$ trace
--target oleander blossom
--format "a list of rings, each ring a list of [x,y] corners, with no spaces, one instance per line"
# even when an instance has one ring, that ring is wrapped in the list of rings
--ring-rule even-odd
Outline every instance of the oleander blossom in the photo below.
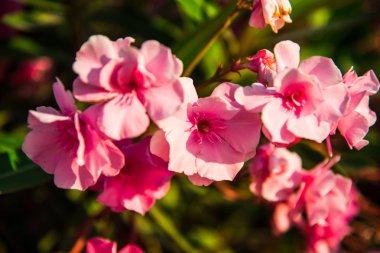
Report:
[[[207,185],[214,181],[229,180],[233,180],[236,175],[242,167],[244,162],[254,156],[256,147],[260,136],[261,122],[257,113],[252,113],[248,112],[238,105],[234,99],[234,94],[238,86],[231,83],[221,83],[213,92],[210,97],[202,98],[198,99],[195,89],[190,84],[188,89],[185,93],[186,101],[180,110],[165,120],[159,122],[159,125],[165,133],[166,139],[169,145],[169,170],[185,174],[190,177],[191,182],[200,185]]]
[[[253,10],[248,24],[252,27],[260,29],[265,29],[266,25],[270,25],[273,32],[277,33],[279,29],[280,29],[287,23],[292,23],[290,16],[292,9],[289,0],[254,0],[252,6]]]
[[[101,175],[110,176],[114,176],[118,174],[120,170],[124,165],[124,157],[120,150],[109,139],[105,138],[94,129],[87,117],[87,111],[81,112],[77,110],[70,92],[64,90],[64,86],[58,80],[53,86],[54,96],[61,111],[58,111],[50,107],[38,107],[36,111],[29,111],[28,123],[31,130],[25,138],[22,149],[31,160],[37,164],[46,172],[50,174],[54,174],[54,181],[56,186],[62,188],[84,190],[95,184]]]
[[[174,173],[168,170],[168,163],[163,160],[159,157],[151,153],[150,148],[151,137],[148,137],[138,143],[127,145],[122,145],[121,149],[124,153],[126,162],[124,167],[117,176],[104,178],[102,193],[98,196],[97,200],[103,204],[112,208],[113,211],[118,211],[131,210],[139,213],[143,215],[154,205],[156,199],[160,199],[164,197],[168,191],[170,186],[170,180]]]
[[[183,102],[183,79],[179,77],[182,72],[182,62],[172,54],[170,49],[153,40],[145,41],[139,50],[131,45],[135,40],[130,37],[113,41],[102,35],[90,36],[88,41],[83,44],[77,54],[73,69],[79,76],[74,83],[74,95],[78,100],[86,102],[99,102],[89,108],[93,120],[98,128],[108,136],[116,140],[137,137],[145,131],[149,124],[149,118],[146,113],[155,121],[163,119],[177,110]]]
[[[371,70],[366,73],[362,76],[358,77],[355,71],[354,72],[351,68],[343,77],[344,84],[346,85],[350,99],[349,104],[343,115],[337,123],[337,127],[342,135],[346,140],[350,148],[354,148],[359,150],[368,144],[368,141],[363,139],[368,132],[370,126],[374,125],[376,121],[376,113],[369,108],[369,96],[376,94],[379,89],[379,82],[374,72]]]
[[[349,222],[356,216],[359,210],[357,202],[357,192],[353,185],[351,180],[335,174],[330,170],[331,166],[339,160],[334,158],[329,162],[323,162],[310,171],[306,171],[300,183],[298,192],[293,194],[284,202],[279,203],[275,209],[273,220],[274,230],[278,233],[282,233],[286,231],[294,224],[302,231],[307,240],[307,253],[329,253],[338,252],[341,240],[350,232]]]
[[[86,245],[86,253],[143,253],[143,252],[138,246],[131,244],[126,245],[126,246],[119,251],[117,251],[117,245],[116,243],[106,239],[98,237],[93,238],[89,239]]]
[[[250,190],[254,193],[268,201],[279,201],[286,200],[296,189],[299,185],[302,175],[302,167],[301,158],[296,153],[291,152],[284,148],[278,148],[271,144],[267,144],[258,148],[256,155],[249,167],[252,179],[250,186]]]
[[[235,97],[236,101],[243,106],[247,110],[253,112],[261,112],[261,116],[264,126],[263,131],[270,141],[282,145],[290,145],[302,138],[313,140],[320,143],[329,135],[335,124],[343,114],[346,109],[349,99],[347,91],[340,72],[331,59],[325,57],[315,56],[299,62],[299,45],[290,41],[284,41],[277,44],[274,51],[276,63],[276,72],[273,78],[273,86],[267,87],[260,83],[255,83],[251,86],[241,87],[236,90]]]

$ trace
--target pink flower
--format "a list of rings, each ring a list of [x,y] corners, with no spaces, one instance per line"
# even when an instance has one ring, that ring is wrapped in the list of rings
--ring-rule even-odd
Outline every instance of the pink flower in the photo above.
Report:
[[[281,202],[276,205],[273,218],[273,225],[275,232],[280,233],[286,232],[292,225],[296,225],[304,234],[307,240],[307,248],[306,252],[313,253],[319,253],[324,252],[329,253],[338,252],[341,240],[350,232],[349,222],[356,216],[359,210],[356,190],[353,186],[351,180],[332,173],[329,169],[338,159],[334,158],[328,163],[321,163],[309,172],[305,171],[298,192],[290,195],[285,202]]]
[[[146,130],[149,124],[149,120],[146,111],[154,121],[160,120],[168,116],[177,110],[183,102],[183,79],[179,77],[182,72],[182,62],[171,53],[170,49],[155,41],[147,41],[143,43],[140,50],[130,45],[135,40],[129,37],[113,41],[104,36],[97,35],[91,37],[81,48],[78,53],[73,68],[79,76],[74,83],[74,95],[78,100],[88,102],[102,102],[90,107],[91,117],[101,131],[110,137],[117,140],[139,136]]]
[[[285,41],[278,43],[275,47],[276,70],[277,72],[274,78],[273,87],[266,87],[259,83],[255,83],[250,87],[244,87],[238,88],[235,94],[235,98],[238,103],[244,106],[245,109],[252,112],[262,112],[262,119],[264,126],[263,130],[265,135],[273,142],[284,145],[289,145],[303,138],[321,142],[327,137],[333,128],[336,121],[341,117],[347,106],[349,97],[343,82],[341,74],[331,59],[317,56],[304,60],[299,65],[299,46],[291,41]]]
[[[257,73],[257,80],[261,83],[267,85],[272,85],[273,83],[273,79],[277,72],[276,71],[276,61],[273,53],[267,50],[263,49],[264,50],[259,50],[256,54],[246,59],[249,61],[249,69],[252,71]]]
[[[368,140],[363,140],[369,129],[376,121],[376,114],[369,107],[369,96],[377,93],[379,86],[379,82],[376,77],[376,76],[372,70],[360,77],[351,69],[344,75],[343,79],[348,91],[350,98],[349,104],[343,116],[338,120],[337,127],[346,140],[350,148],[354,147],[359,150],[368,144]]]
[[[86,247],[86,253],[138,253],[143,253],[143,252],[138,246],[131,244],[126,245],[124,248],[119,251],[117,251],[117,244],[106,239],[105,239],[97,237],[96,238],[92,238],[87,242]]]
[[[272,144],[268,144],[258,148],[257,153],[249,167],[251,172],[252,180],[250,187],[251,191],[256,194],[269,201],[278,201],[285,200],[293,193],[300,182],[302,174],[302,166],[300,157],[296,153],[291,152],[284,148],[277,148]]]
[[[156,199],[160,199],[164,197],[169,189],[170,185],[170,180],[174,172],[168,171],[168,164],[159,157],[151,153],[150,148],[151,138],[146,138],[138,143],[132,144],[122,149],[125,155],[126,164],[117,176],[105,178],[103,191],[98,197],[99,202],[110,207],[115,211],[133,210],[143,215],[154,205]]]
[[[250,18],[249,23],[250,26],[260,29],[264,29],[266,25],[270,25],[273,31],[273,32],[277,33],[279,29],[280,29],[287,23],[292,23],[290,16],[292,10],[290,5],[289,0],[253,0],[253,11]]]
[[[75,107],[74,101],[69,91],[65,91],[63,86],[59,81],[53,85],[54,94],[61,112],[49,107],[38,107],[36,111],[30,111],[28,119],[29,126],[31,130],[25,138],[22,148],[29,158],[40,166],[46,172],[50,174],[54,174],[54,181],[56,185],[61,188],[84,190],[95,184],[101,175],[112,176],[117,175],[124,164],[124,157],[120,150],[109,140],[104,138],[98,134],[89,122],[86,112],[82,113]]]
[[[351,180],[338,175],[333,174],[329,169],[338,159],[333,160],[328,163],[322,163],[312,170],[303,180],[303,184],[300,189],[300,193],[298,203],[304,206],[306,213],[306,220],[303,228],[308,240],[308,252],[338,252],[340,242],[350,231],[348,223],[358,212],[358,206],[356,200],[357,196],[356,191],[353,187]]]
[[[197,184],[206,185],[213,181],[232,180],[242,167],[244,162],[253,156],[260,137],[261,122],[257,113],[251,113],[246,111],[237,104],[233,99],[234,93],[238,86],[231,83],[223,83],[214,90],[210,97],[198,99],[196,92],[192,86],[188,85],[189,89],[185,92],[186,102],[172,117],[158,123],[165,133],[166,139],[170,146],[169,155],[169,170],[185,174],[191,177],[191,181]]]

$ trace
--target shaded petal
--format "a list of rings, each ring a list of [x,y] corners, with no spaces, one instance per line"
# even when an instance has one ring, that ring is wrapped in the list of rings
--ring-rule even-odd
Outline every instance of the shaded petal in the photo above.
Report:
[[[169,161],[169,151],[170,149],[169,144],[166,140],[164,131],[160,130],[159,130],[155,132],[151,139],[150,144],[150,152],[154,155],[158,156],[159,157],[165,161]]]
[[[263,85],[259,83],[255,83],[250,86],[242,87],[237,88],[234,97],[239,104],[243,106],[246,110],[253,112],[261,112],[264,105],[275,99],[275,95],[276,93],[273,89],[269,89],[267,88]]]
[[[78,78],[77,77],[74,81],[73,86],[73,91],[75,98],[81,101],[86,102],[96,102],[110,99],[120,94],[116,92],[111,92],[99,87],[87,84],[83,82]]]
[[[255,113],[249,113],[243,109],[231,120],[225,122],[226,128],[219,131],[219,133],[223,139],[237,151],[246,154],[246,159],[250,158],[255,155],[256,148],[259,142],[261,131],[261,120],[259,114]]]
[[[182,104],[184,100],[184,92],[182,87],[183,85],[179,79],[171,83],[159,86],[153,87],[153,86],[138,92],[142,95],[142,101],[148,112],[153,121],[161,120],[169,116],[179,109]]]
[[[65,91],[65,89],[63,85],[60,80],[57,80],[57,82],[53,84],[53,90],[56,101],[61,111],[64,115],[70,115],[76,112],[77,108],[76,108],[74,100],[70,91]]]
[[[358,151],[369,143],[366,139],[365,141],[364,138],[368,132],[369,128],[369,125],[367,120],[364,116],[357,112],[354,111],[349,114],[341,118],[338,123],[338,128],[343,137],[345,138],[350,148],[355,147]]]
[[[188,176],[189,181],[193,184],[199,186],[209,186],[210,184],[214,182],[214,181],[207,178],[202,177],[198,174],[195,174]]]
[[[73,65],[73,70],[79,75],[81,80],[86,83],[94,84],[95,85],[99,84],[99,72],[100,68],[110,60],[117,57],[117,52],[112,41],[108,38],[102,35],[95,35],[90,37],[88,41],[84,43],[78,52],[77,51],[76,60]]]
[[[143,43],[140,51],[144,59],[145,65],[145,69],[154,75],[156,79],[155,85],[162,84],[166,84],[167,82],[171,82],[179,77],[183,70],[182,62],[172,54],[171,49],[164,46],[157,41],[153,40],[150,40]]]
[[[111,138],[118,140],[136,137],[142,134],[146,130],[149,125],[149,119],[143,106],[134,94],[128,94],[123,96],[122,95],[118,96],[107,102],[91,106],[87,110],[83,112],[97,128]]]

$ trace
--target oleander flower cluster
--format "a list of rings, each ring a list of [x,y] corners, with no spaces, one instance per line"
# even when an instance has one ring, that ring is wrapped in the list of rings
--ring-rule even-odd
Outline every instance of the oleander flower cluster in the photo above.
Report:
[[[369,107],[369,97],[378,91],[379,83],[372,70],[360,77],[351,69],[343,76],[331,58],[316,56],[300,61],[300,45],[290,41],[282,41],[275,46],[273,52],[261,50],[255,55],[248,58],[244,66],[257,73],[257,82],[245,87],[229,82],[220,83],[208,97],[198,97],[193,80],[182,76],[182,62],[165,46],[154,40],[146,41],[138,48],[133,45],[134,39],[130,37],[113,41],[103,35],[94,35],[78,51],[72,68],[77,75],[73,83],[73,95],[59,80],[52,86],[59,110],[49,107],[40,107],[29,112],[28,123],[31,130],[26,137],[23,146],[23,151],[46,172],[53,175],[56,186],[64,189],[91,190],[99,191],[97,201],[117,212],[131,210],[143,215],[154,205],[155,201],[164,197],[169,190],[171,178],[177,173],[184,174],[194,185],[207,186],[216,181],[233,180],[246,162],[252,158],[251,171],[254,179],[251,185],[251,191],[269,201],[277,203],[274,222],[277,231],[284,232],[292,225],[300,227],[307,237],[310,252],[320,252],[316,248],[324,248],[326,252],[332,252],[338,248],[340,240],[349,232],[348,223],[357,212],[355,201],[356,192],[350,180],[331,172],[332,162],[322,163],[310,171],[302,169],[300,156],[283,149],[305,139],[321,143],[339,131],[351,148],[361,149],[369,143],[364,138],[376,119],[376,115]],[[290,13],[285,1],[276,1],[283,20],[271,19],[264,13],[265,20],[275,29],[282,27],[283,21],[290,22],[284,12]],[[97,252],[96,247],[106,247],[111,252],[116,252],[116,245],[98,239],[88,246],[90,252]],[[262,132],[270,143],[256,151]],[[76,107],[74,97],[78,101],[88,103],[88,107],[82,112]],[[151,137],[145,134],[150,125],[157,129]],[[261,1],[262,11],[267,11],[266,1]]]
[[[350,231],[349,223],[357,214],[359,210],[357,202],[358,200],[357,192],[350,179],[334,174],[330,169],[339,159],[339,157],[335,157],[329,161],[325,161],[319,164],[309,171],[302,168],[301,158],[297,154],[286,149],[287,148],[276,147],[272,144],[267,144],[258,148],[258,153],[250,165],[250,169],[252,180],[250,188],[253,193],[274,204],[273,225],[273,229],[277,234],[286,232],[291,226],[295,226],[299,228],[305,236],[307,243],[307,248],[306,252],[325,253],[339,251],[340,242]]]

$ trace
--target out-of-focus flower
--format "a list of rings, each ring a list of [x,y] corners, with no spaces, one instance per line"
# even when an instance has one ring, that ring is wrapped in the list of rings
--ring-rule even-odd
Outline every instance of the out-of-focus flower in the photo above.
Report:
[[[321,142],[328,136],[335,123],[343,114],[347,106],[349,98],[340,72],[331,59],[317,56],[306,59],[299,64],[299,47],[296,43],[289,41],[284,41],[277,44],[275,48],[276,68],[277,73],[274,78],[273,87],[265,87],[261,84],[255,83],[250,87],[242,87],[238,88],[235,94],[236,101],[243,106],[246,110],[254,112],[262,112],[263,129],[264,133],[272,142],[284,145],[289,145],[303,138]]]
[[[143,133],[149,125],[149,120],[146,111],[154,121],[160,120],[174,113],[183,102],[183,86],[190,83],[184,84],[184,79],[179,77],[182,72],[182,62],[172,54],[170,49],[155,41],[147,41],[143,43],[140,50],[130,45],[135,40],[129,37],[113,41],[104,36],[98,35],[91,37],[81,48],[77,54],[73,69],[79,76],[74,83],[74,95],[78,100],[88,102],[102,102],[90,107],[91,117],[98,128],[108,136],[116,140],[135,137]]]
[[[116,243],[103,238],[97,237],[93,238],[92,238],[87,242],[86,247],[86,253],[143,253],[143,252],[138,246],[131,244],[126,245],[126,246],[119,251],[117,251],[117,245]]]
[[[307,253],[329,253],[338,252],[341,240],[350,232],[349,222],[356,216],[359,210],[357,199],[357,193],[350,180],[339,175],[334,175],[330,168],[338,159],[334,158],[329,163],[325,162],[320,164],[310,171],[304,171],[304,176],[300,182],[298,192],[291,195],[285,201],[280,203],[276,206],[273,218],[273,224],[275,232],[282,233],[288,230],[292,225],[296,225],[305,235],[307,242]]]
[[[60,110],[60,112],[50,107],[38,107],[36,111],[29,111],[28,123],[31,130],[25,138],[22,148],[29,158],[37,164],[49,174],[54,174],[54,181],[57,187],[69,189],[73,189],[84,190],[95,184],[101,175],[114,176],[118,174],[120,170],[124,165],[124,157],[120,150],[109,140],[104,138],[95,131],[87,118],[86,112],[81,113],[75,106],[73,98],[69,91],[65,91],[63,86],[59,81],[53,85],[54,94]]]
[[[287,23],[292,23],[290,16],[292,9],[289,0],[253,0],[253,10],[249,21],[249,25],[255,28],[264,29],[266,25],[270,25],[273,31],[273,32],[277,33],[279,29],[280,29]]]
[[[49,80],[51,76],[51,71],[53,67],[53,62],[51,58],[47,57],[41,57],[36,59],[26,60],[19,65],[15,72],[12,73],[10,82],[14,85],[24,85],[32,83],[36,84],[40,84],[45,82]]]
[[[99,202],[110,207],[115,211],[133,210],[143,215],[154,205],[156,199],[159,199],[165,196],[170,186],[170,180],[174,173],[168,170],[168,163],[163,160],[159,157],[151,153],[150,148],[150,144],[151,138],[149,137],[138,143],[129,145],[122,149],[125,156],[125,165],[118,175],[113,177],[106,177],[104,180],[104,185],[102,193],[98,197]]]
[[[355,149],[359,150],[368,144],[368,141],[364,139],[369,129],[376,121],[376,113],[369,108],[369,96],[376,94],[379,88],[379,82],[374,72],[371,70],[362,76],[358,77],[356,73],[351,69],[344,75],[343,80],[347,88],[350,99],[349,104],[343,115],[337,123],[337,127],[342,135],[346,140],[350,148],[354,147]]]
[[[291,152],[284,148],[277,148],[272,144],[268,144],[258,148],[257,153],[249,167],[252,178],[252,182],[250,186],[251,191],[261,197],[269,201],[280,201],[285,200],[295,191],[299,184],[302,177],[302,169],[301,158],[296,153]]]
[[[165,133],[166,139],[170,146],[169,157],[169,170],[184,173],[191,177],[191,182],[203,185],[208,184],[212,181],[233,180],[236,175],[242,167],[244,162],[255,154],[255,150],[259,140],[260,135],[261,123],[258,114],[248,112],[238,105],[233,99],[237,85],[230,83],[223,83],[214,90],[210,97],[202,98],[198,99],[197,95],[194,88],[189,88],[185,94],[186,101],[180,110],[170,117],[160,122],[159,125]]]

